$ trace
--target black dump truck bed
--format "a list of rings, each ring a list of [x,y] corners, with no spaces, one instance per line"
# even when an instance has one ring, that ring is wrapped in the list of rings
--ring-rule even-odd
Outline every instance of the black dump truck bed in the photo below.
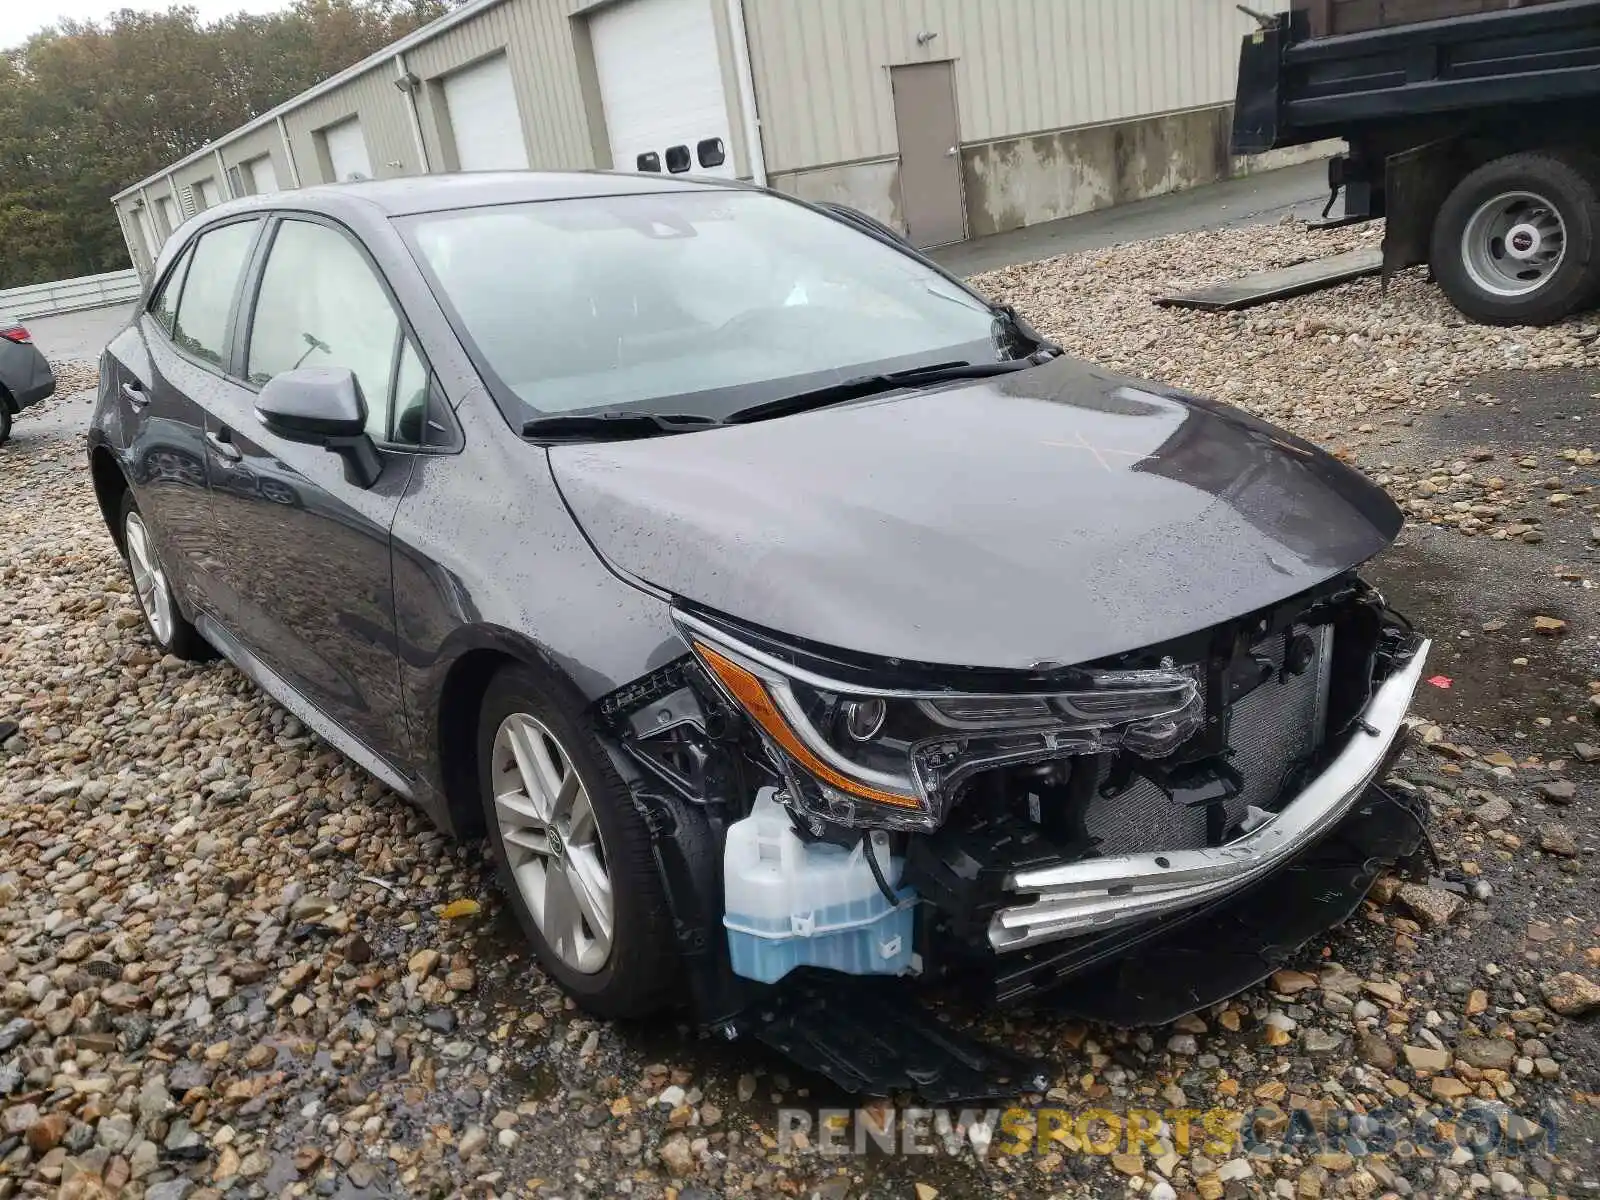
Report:
[[[1233,134],[1234,152],[1246,154],[1348,135],[1366,126],[1396,119],[1487,114],[1506,105],[1600,104],[1600,0],[1560,0],[1550,3],[1370,29],[1353,33],[1314,37],[1312,10],[1297,7],[1247,39],[1242,49]]]
[[[1349,33],[1486,12],[1516,9],[1555,1],[1551,0],[1292,0],[1290,7],[1304,11],[1311,35],[1316,37]]]
[[[1495,324],[1550,324],[1600,301],[1600,102],[1600,0],[1297,0],[1290,13],[1256,16],[1261,28],[1243,40],[1234,118],[1233,151],[1243,155],[1343,138],[1349,150],[1329,161],[1330,191],[1344,193],[1345,221],[1384,217],[1383,274],[1426,263],[1455,306],[1472,319]],[[1422,21],[1414,16],[1441,12],[1453,14]]]

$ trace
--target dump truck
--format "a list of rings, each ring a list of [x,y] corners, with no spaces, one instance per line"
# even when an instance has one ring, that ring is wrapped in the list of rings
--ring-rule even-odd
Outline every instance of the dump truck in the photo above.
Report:
[[[1600,302],[1600,0],[1295,0],[1287,13],[1255,15],[1259,26],[1242,45],[1232,136],[1234,153],[1249,154],[1342,138],[1348,149],[1329,159],[1330,206],[1344,192],[1344,221],[1384,218],[1383,276],[1424,263],[1457,309],[1480,323],[1545,326]]]

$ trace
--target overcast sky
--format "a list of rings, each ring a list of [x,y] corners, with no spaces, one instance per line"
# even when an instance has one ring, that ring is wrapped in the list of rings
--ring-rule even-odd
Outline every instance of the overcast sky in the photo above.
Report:
[[[15,46],[25,41],[30,35],[62,18],[82,20],[102,20],[111,12],[124,8],[163,11],[173,5],[168,2],[154,2],[148,0],[38,0],[28,0],[27,4],[0,3],[0,9],[8,9],[0,23],[0,46]],[[239,11],[261,13],[286,7],[289,0],[186,0],[187,5],[198,10],[202,22]]]

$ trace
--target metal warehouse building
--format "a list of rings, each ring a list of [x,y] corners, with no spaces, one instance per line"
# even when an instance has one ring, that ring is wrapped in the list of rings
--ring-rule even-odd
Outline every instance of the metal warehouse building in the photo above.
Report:
[[[903,230],[918,245],[930,247],[1207,182],[1256,165],[1231,158],[1228,135],[1240,40],[1255,24],[1227,0],[470,0],[462,7],[114,197],[133,260],[143,274],[166,237],[185,218],[228,197],[356,178],[495,168],[605,168],[736,175],[807,198],[846,202]]]

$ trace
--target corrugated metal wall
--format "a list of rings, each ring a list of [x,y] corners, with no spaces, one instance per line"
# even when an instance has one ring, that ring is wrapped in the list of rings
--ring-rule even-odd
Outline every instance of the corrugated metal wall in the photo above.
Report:
[[[135,196],[118,202],[114,206],[133,267],[142,278],[149,273],[159,248],[148,244],[140,222],[138,211],[135,206],[139,198]]]
[[[220,198],[225,199],[229,197],[217,166],[214,155],[208,154],[199,160],[173,172],[172,179],[180,198],[180,209],[183,188],[187,186],[194,194],[195,211],[200,211],[199,185],[204,181],[209,181],[216,186]],[[184,218],[193,214],[187,210],[181,210]]]
[[[420,117],[432,169],[443,170],[449,159],[444,150],[448,132],[438,85],[440,77],[501,51],[508,53],[530,167],[552,169],[595,165],[568,11],[574,0],[510,0],[406,53],[407,68],[426,82],[418,96]]]
[[[303,185],[333,181],[324,167],[316,133],[353,116],[359,119],[375,179],[419,173],[421,169],[403,93],[393,84],[397,74],[391,59],[327,94],[315,98],[285,115],[286,126]]]
[[[744,0],[768,170],[784,171],[894,155],[898,147],[887,67],[903,63],[954,59],[961,141],[966,144],[1232,102],[1240,39],[1256,25],[1229,0],[805,0]],[[1287,0],[1262,0],[1258,8],[1282,11]],[[918,35],[936,35],[919,45]]]
[[[898,220],[898,152],[889,68],[900,63],[952,61],[965,169],[974,155],[1010,155],[1009,143],[1045,133],[1223,106],[1233,98],[1239,41],[1254,25],[1230,0],[743,0],[767,169],[775,185],[804,194],[853,202],[887,220]],[[447,74],[498,52],[508,53],[530,165],[545,168],[585,167],[610,162],[584,14],[607,0],[502,0],[405,51],[405,67],[422,81],[416,92],[416,125],[392,55],[328,93],[293,106],[283,117],[301,185],[327,182],[326,156],[316,132],[353,116],[359,118],[374,174],[382,179],[424,170],[419,128],[429,170],[446,170],[454,163],[439,81]],[[1020,188],[1030,199],[968,222],[976,232],[1080,210],[1077,199],[1034,203],[1043,184],[995,181],[993,196]],[[275,124],[216,143],[227,166],[269,153],[282,187],[294,180]],[[724,0],[701,0],[711,6],[722,51],[736,164],[748,170]],[[225,174],[208,154],[145,187],[148,196],[213,178],[226,197]],[[1162,187],[1204,182],[1210,143],[1174,159],[1181,166]],[[1133,196],[1101,188],[1090,206]],[[1282,11],[1289,0],[1256,0],[1256,8]],[[125,222],[136,218],[131,195],[118,205]],[[1045,175],[1068,169],[1043,157]],[[1162,138],[1194,138],[1175,126]]]
[[[271,159],[275,176],[281,188],[291,187],[292,176],[278,129],[275,123],[265,128],[255,130],[224,144],[221,148],[222,156],[226,165],[231,168],[265,155]]]
[[[416,91],[415,128],[410,100],[395,84],[400,68],[393,56],[386,56],[366,71],[329,92],[291,106],[282,119],[293,157],[293,171],[276,123],[241,134],[223,135],[212,148],[222,156],[221,169],[213,153],[205,154],[146,185],[144,192],[154,207],[154,196],[194,191],[202,180],[214,180],[222,197],[227,198],[226,169],[267,153],[281,187],[331,181],[319,131],[355,116],[359,121],[374,175],[381,178],[448,169],[453,160],[441,85],[443,76],[499,52],[509,55],[530,166],[537,168],[582,168],[610,162],[598,101],[582,74],[589,62],[580,15],[595,6],[595,0],[503,0],[404,52],[405,69],[423,81]],[[116,203],[121,219],[137,230],[137,192]],[[168,235],[156,215],[158,240]],[[417,144],[419,130],[427,160]]]

